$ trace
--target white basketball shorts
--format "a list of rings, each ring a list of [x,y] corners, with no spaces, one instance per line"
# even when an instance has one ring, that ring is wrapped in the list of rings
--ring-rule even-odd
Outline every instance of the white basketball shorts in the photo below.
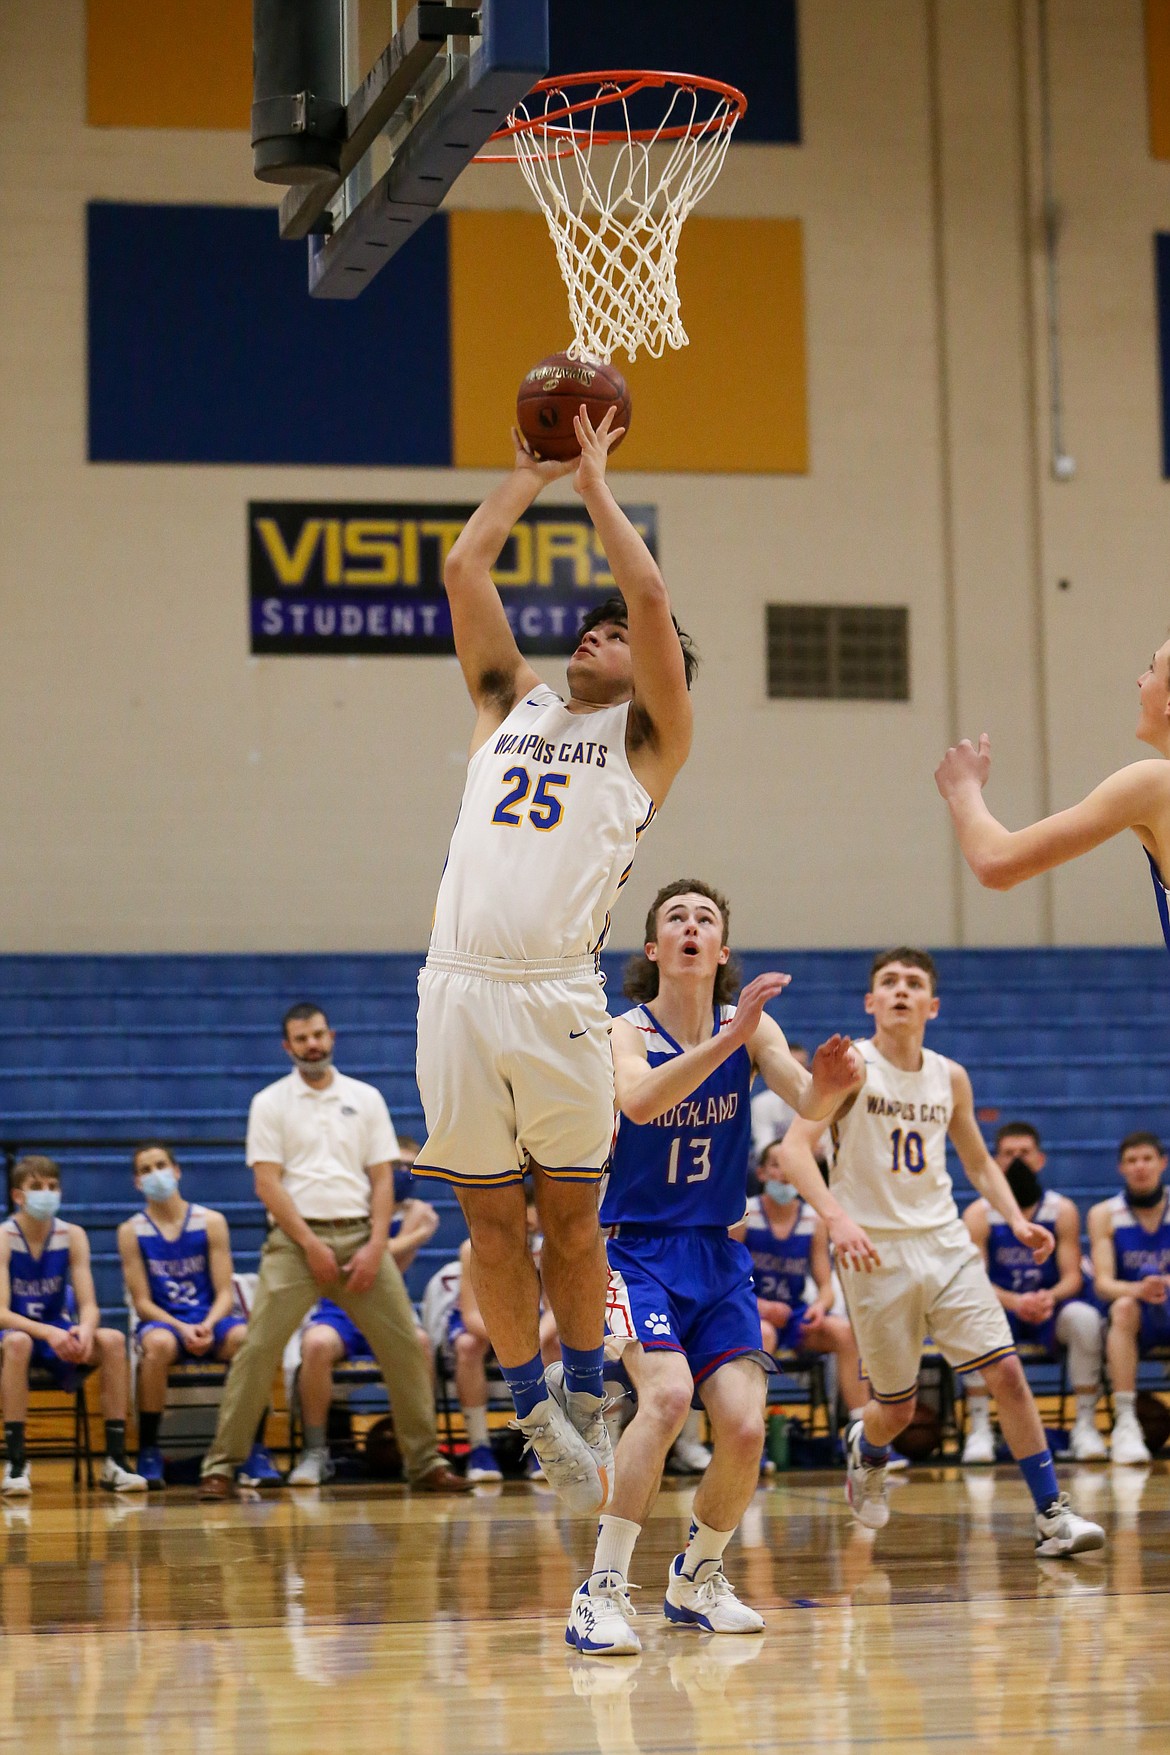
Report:
[[[894,1404],[911,1399],[916,1393],[923,1343],[929,1337],[957,1373],[979,1369],[1015,1350],[1006,1315],[990,1283],[979,1252],[960,1220],[939,1231],[916,1233],[868,1232],[881,1258],[881,1266],[868,1272],[836,1264],[863,1366],[877,1400]]]
[[[518,964],[504,960],[432,952],[419,977],[417,1076],[429,1132],[413,1172],[464,1186],[500,1186],[521,1182],[529,1158],[555,1178],[596,1182],[608,1161],[614,1133],[614,1085],[609,1019],[593,958],[583,957],[567,962]]]

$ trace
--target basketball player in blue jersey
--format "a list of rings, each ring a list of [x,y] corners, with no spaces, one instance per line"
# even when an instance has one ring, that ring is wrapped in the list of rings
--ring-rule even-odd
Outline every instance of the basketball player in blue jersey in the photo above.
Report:
[[[146,1490],[147,1482],[127,1467],[124,1447],[130,1378],[124,1336],[115,1329],[102,1327],[92,1278],[88,1238],[82,1227],[59,1220],[61,1192],[59,1168],[52,1159],[37,1155],[19,1160],[12,1173],[10,1191],[15,1210],[0,1226],[0,1392],[7,1458],[0,1489],[4,1496],[26,1496],[32,1492],[24,1442],[31,1366],[46,1372],[61,1389],[73,1392],[91,1371],[99,1370],[107,1455],[98,1481],[105,1490],[120,1493]]]
[[[1096,1406],[1100,1394],[1103,1326],[1099,1309],[1083,1296],[1080,1213],[1071,1198],[1043,1187],[1039,1177],[1047,1162],[1037,1129],[1027,1121],[1005,1123],[997,1130],[995,1157],[1025,1218],[1052,1231],[1056,1248],[1044,1262],[1037,1264],[1030,1249],[1015,1238],[1008,1223],[985,1198],[974,1201],[962,1218],[982,1257],[1016,1342],[1042,1348],[1054,1359],[1066,1347],[1069,1374],[1076,1397],[1076,1414],[1070,1438],[1071,1457],[1077,1462],[1103,1461],[1108,1453],[1096,1425]],[[976,1372],[966,1379],[967,1427],[962,1457],[964,1464],[993,1464],[997,1457],[987,1389]]]
[[[1008,1224],[1015,1239],[1041,1264],[1053,1252],[1053,1233],[1026,1219],[979,1132],[969,1078],[961,1065],[923,1047],[927,1023],[938,1015],[937,971],[927,952],[901,946],[875,957],[864,1007],[875,1020],[874,1037],[855,1045],[864,1063],[864,1079],[838,1103],[832,1119],[834,1158],[830,1184],[833,1193],[876,1246],[881,1265],[862,1275],[838,1253],[838,1270],[872,1396],[847,1438],[847,1498],[861,1525],[880,1530],[889,1519],[885,1474],[890,1444],[913,1418],[922,1346],[928,1334],[957,1373],[978,1371],[996,1399],[1001,1428],[1035,1501],[1035,1552],[1039,1558],[1058,1558],[1103,1546],[1103,1530],[1077,1516],[1060,1490],[1044,1432],[1002,1305],[994,1293],[975,1245],[958,1215],[946,1159],[946,1140],[951,1140],[970,1180]],[[813,1153],[821,1127],[800,1119],[791,1125],[779,1153],[785,1177],[809,1197],[822,1181]]]
[[[1088,1222],[1097,1297],[1108,1307],[1109,1323],[1106,1346],[1114,1400],[1114,1426],[1110,1459],[1117,1464],[1147,1464],[1151,1459],[1135,1410],[1138,1359],[1154,1346],[1170,1346],[1170,1199],[1165,1184],[1168,1157],[1159,1138],[1150,1132],[1127,1135],[1119,1149],[1119,1170],[1126,1190],[1092,1207]]]
[[[1009,831],[992,816],[982,797],[991,765],[990,740],[984,732],[976,749],[967,739],[948,751],[934,774],[938,788],[949,807],[963,855],[983,886],[1003,890],[1079,856],[1127,829],[1135,831],[1148,858],[1164,938],[1170,950],[1170,904],[1166,888],[1170,876],[1170,699],[1170,640],[1156,651],[1139,680],[1139,715],[1135,736],[1158,752],[1158,759],[1144,759],[1118,770],[1077,804],[1016,832]]]
[[[612,1509],[601,1516],[592,1572],[573,1598],[565,1640],[584,1654],[619,1657],[640,1651],[627,1579],[634,1546],[657,1497],[666,1455],[681,1429],[696,1389],[712,1424],[712,1460],[695,1495],[690,1541],[670,1565],[663,1611],[668,1621],[720,1633],[758,1633],[763,1619],[738,1599],[723,1571],[723,1553],[758,1485],[767,1371],[749,1253],[728,1231],[743,1220],[750,1149],[750,1090],[755,1071],[801,1115],[826,1117],[857,1076],[847,1041],[837,1036],[817,1050],[810,1074],[790,1056],[782,1031],[762,1008],[788,985],[787,975],[762,974],[730,1005],[737,981],[728,946],[729,905],[719,893],[697,880],[683,878],[661,889],[647,917],[645,952],[627,971],[626,993],[643,1001],[614,1022],[614,1065],[621,1120],[601,1203],[610,1271],[607,1323],[638,1396],[637,1411],[620,1439]],[[842,1254],[867,1253],[866,1241],[830,1198],[822,1182],[819,1203]]]
[[[178,1362],[202,1359],[230,1362],[246,1335],[246,1319],[234,1308],[233,1267],[228,1224],[221,1213],[186,1201],[179,1192],[182,1171],[164,1142],[147,1142],[135,1151],[131,1165],[135,1184],[146,1205],[118,1228],[117,1238],[125,1285],[139,1318],[134,1340],[139,1352],[137,1388],[139,1439],[138,1470],[153,1491],[165,1487],[164,1462],[157,1438],[165,1406],[169,1370]],[[240,1474],[252,1484],[281,1479],[259,1437]]]
[[[570,1509],[594,1513],[608,1501],[613,1456],[601,1411],[606,1260],[597,1217],[597,1187],[613,1135],[613,1065],[597,957],[608,931],[610,908],[632,865],[639,836],[662,804],[691,747],[692,716],[688,690],[695,659],[673,618],[666,586],[643,540],[618,505],[605,480],[613,411],[594,430],[582,411],[575,422],[582,453],[576,463],[536,462],[516,439],[515,468],[470,518],[447,558],[445,578],[457,652],[476,713],[466,785],[439,890],[427,964],[419,979],[418,1078],[429,1131],[415,1170],[454,1184],[471,1234],[471,1275],[488,1333],[514,1399],[520,1428]],[[568,699],[545,686],[518,648],[491,572],[517,520],[548,482],[573,472],[620,594],[587,617],[567,670]],[[544,1239],[543,1281],[563,1345],[564,1377],[548,1383],[539,1350],[539,1282],[528,1246],[523,1179],[530,1169]]]

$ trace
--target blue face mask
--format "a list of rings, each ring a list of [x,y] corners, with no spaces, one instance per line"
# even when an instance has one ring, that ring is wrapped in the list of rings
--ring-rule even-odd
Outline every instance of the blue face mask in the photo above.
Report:
[[[50,1220],[56,1217],[61,1204],[61,1196],[59,1190],[47,1189],[26,1189],[24,1195],[24,1210],[30,1218],[40,1221]]]
[[[173,1169],[155,1169],[144,1174],[140,1183],[141,1190],[148,1200],[160,1203],[165,1201],[175,1194],[178,1186],[178,1179]]]
[[[765,1184],[765,1190],[769,1198],[778,1204],[784,1205],[800,1199],[799,1190],[793,1185],[784,1181],[769,1179]]]

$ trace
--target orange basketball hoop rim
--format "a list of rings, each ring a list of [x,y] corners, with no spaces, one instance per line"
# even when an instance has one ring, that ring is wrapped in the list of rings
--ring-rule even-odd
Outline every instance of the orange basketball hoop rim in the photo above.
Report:
[[[695,139],[733,129],[748,108],[745,93],[726,82],[703,76],[651,70],[608,70],[546,77],[536,82],[523,102],[527,105],[540,93],[565,97],[560,107],[523,115],[513,112],[507,125],[493,133],[490,143],[505,141],[520,134],[540,136],[547,156],[559,157],[584,144],[609,145]],[[615,104],[623,104],[645,90],[670,88],[680,92],[709,94],[717,103],[705,117],[667,127],[605,128],[579,126],[568,118],[595,114]],[[480,152],[475,163],[513,163],[514,154]],[[567,95],[570,88],[594,87],[592,94],[571,102]]]

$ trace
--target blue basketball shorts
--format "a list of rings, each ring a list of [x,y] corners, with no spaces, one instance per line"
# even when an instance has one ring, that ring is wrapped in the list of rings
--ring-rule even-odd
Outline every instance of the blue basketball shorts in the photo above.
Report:
[[[1013,1338],[1017,1343],[1041,1347],[1054,1359],[1059,1355],[1059,1346],[1055,1330],[1061,1307],[1058,1306],[1051,1317],[1042,1323],[1031,1323],[1023,1321],[1012,1311],[1005,1312]]]
[[[337,1308],[311,1316],[310,1326],[325,1326],[331,1328],[341,1339],[344,1349],[343,1357],[348,1360],[364,1360],[373,1358],[372,1350],[364,1336],[346,1313]]]
[[[733,1358],[753,1355],[767,1371],[750,1256],[745,1246],[717,1227],[666,1231],[638,1225],[613,1226],[606,1243],[610,1270],[607,1297],[607,1329],[614,1338],[639,1341],[647,1351],[666,1350],[684,1354],[696,1385]]]
[[[135,1333],[136,1343],[141,1351],[144,1336],[152,1330],[166,1329],[174,1336],[178,1349],[177,1360],[196,1362],[211,1360],[219,1357],[227,1336],[233,1328],[246,1325],[245,1318],[237,1314],[229,1313],[214,1325],[212,1346],[203,1354],[191,1352],[171,1324],[158,1320],[152,1320],[140,1324]],[[192,1311],[187,1315],[175,1318],[194,1326],[206,1320],[206,1312]]]
[[[1152,1348],[1170,1346],[1170,1303],[1157,1305],[1142,1303],[1141,1308],[1139,1338],[1139,1354],[1143,1355]]]
[[[35,1338],[32,1342],[30,1369],[42,1371],[49,1375],[60,1389],[71,1392],[80,1386],[97,1367],[96,1358],[87,1364],[81,1365],[60,1359],[46,1340]],[[73,1319],[65,1318],[50,1325],[66,1331],[74,1325]],[[0,1346],[7,1334],[16,1331],[4,1331],[0,1336]]]

